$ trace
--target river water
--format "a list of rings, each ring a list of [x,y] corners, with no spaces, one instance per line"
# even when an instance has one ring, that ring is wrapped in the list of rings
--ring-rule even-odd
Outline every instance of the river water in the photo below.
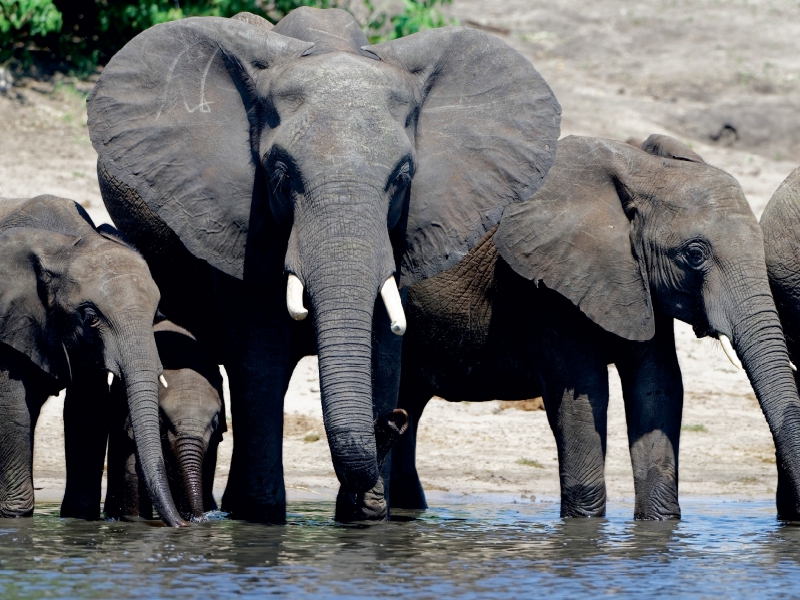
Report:
[[[556,503],[451,505],[422,512],[397,514],[398,520],[382,524],[345,526],[334,523],[332,502],[291,503],[286,526],[269,526],[226,520],[211,521],[182,530],[171,530],[143,522],[89,522],[58,518],[58,505],[38,504],[33,519],[0,520],[0,598],[243,598],[270,595],[297,598],[393,597],[428,598],[517,598],[539,596],[572,598],[589,595],[628,597],[660,594],[698,598],[800,596],[800,528],[776,522],[772,502],[724,502],[717,499],[683,501],[684,520],[665,523],[631,521],[632,505],[618,503],[610,505],[607,519],[560,520]]]

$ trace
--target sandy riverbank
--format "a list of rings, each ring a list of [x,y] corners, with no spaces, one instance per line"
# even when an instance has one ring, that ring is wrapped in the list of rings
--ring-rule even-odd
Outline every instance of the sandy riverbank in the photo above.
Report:
[[[460,20],[489,27],[533,62],[553,88],[563,107],[562,133],[642,140],[652,132],[670,133],[688,143],[710,163],[729,171],[740,181],[755,213],[759,214],[780,182],[800,161],[800,5],[781,2],[645,2],[560,0],[533,8],[527,0],[513,0],[500,4],[483,0],[454,0],[451,13]],[[558,497],[555,445],[543,412],[502,409],[499,402],[452,404],[437,400],[430,403],[421,423],[418,469],[432,501],[492,493],[515,499]],[[774,450],[767,426],[744,374],[730,365],[715,341],[695,339],[688,325],[677,324],[676,335],[686,394],[680,460],[682,495],[766,498],[775,494]],[[96,156],[88,140],[82,96],[69,85],[24,80],[0,101],[0,197],[53,193],[81,201],[98,222],[106,221],[95,173]],[[285,471],[289,497],[335,497],[336,483],[322,429],[315,360],[307,357],[296,370],[286,401]],[[39,499],[60,499],[64,478],[61,405],[55,397],[45,406],[36,431],[35,478]],[[631,498],[633,493],[619,381],[612,372],[607,471],[609,498]],[[221,450],[217,482],[221,492],[229,464],[231,437],[229,433]],[[76,82],[78,91],[89,91],[92,82]]]

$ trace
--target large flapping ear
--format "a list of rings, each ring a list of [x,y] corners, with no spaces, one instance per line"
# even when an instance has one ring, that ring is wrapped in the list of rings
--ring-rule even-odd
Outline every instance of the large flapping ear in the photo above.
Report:
[[[421,101],[416,130],[416,171],[411,185],[406,232],[406,248],[401,260],[401,285],[408,285],[446,269],[460,261],[477,241],[498,222],[505,206],[528,197],[538,189],[554,159],[560,128],[560,107],[548,85],[529,62],[497,37],[472,29],[449,27],[423,32],[367,48],[376,56],[408,73],[419,89]]]
[[[259,103],[257,91],[275,69],[300,56],[311,44],[291,39],[241,19],[198,17],[157,25],[138,35],[113,57],[104,70],[89,99],[88,119],[92,142],[99,155],[98,162],[121,185],[134,190],[178,236],[190,252],[228,274],[241,278],[244,270],[244,258],[251,204],[260,173],[257,151],[252,143],[275,116]]]
[[[62,265],[74,254],[74,247],[82,238],[62,234],[47,230],[22,227],[14,227],[0,233],[0,314],[0,341],[26,355],[41,369],[60,380],[69,380],[70,372],[69,361],[61,338],[49,313],[50,286],[58,275],[56,265]]]
[[[642,144],[641,149],[650,154],[657,156],[698,163],[705,164],[703,159],[684,144],[673,137],[661,134],[651,134]]]
[[[556,162],[542,187],[526,202],[508,206],[493,239],[502,258],[519,274],[558,292],[570,300],[593,321],[608,331],[630,340],[649,340],[654,334],[654,318],[648,280],[632,239],[633,228],[623,206],[618,175],[630,162],[630,154],[642,151],[625,144],[592,138],[568,137],[560,141]]]

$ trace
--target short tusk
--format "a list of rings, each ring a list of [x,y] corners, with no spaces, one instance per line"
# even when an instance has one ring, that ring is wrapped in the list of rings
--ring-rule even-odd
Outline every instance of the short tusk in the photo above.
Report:
[[[727,336],[723,334],[719,334],[718,337],[724,352],[732,364],[739,369],[743,368],[741,362],[737,356],[733,348],[730,340]]]
[[[391,322],[391,331],[397,335],[403,335],[406,330],[406,320],[400,296],[394,276],[390,276],[383,285],[381,289],[381,295]]]
[[[308,311],[303,304],[303,284],[296,275],[289,273],[287,281],[287,286],[286,299],[288,312],[292,318],[297,321],[302,321],[307,317]]]
[[[164,387],[164,388],[168,388],[168,385],[166,380],[163,374],[159,376],[159,380]]]
[[[789,361],[789,365],[792,371],[797,372],[798,369],[796,365],[791,361]]]
[[[110,389],[113,382],[114,375],[110,370],[107,375],[107,384],[109,388]]]

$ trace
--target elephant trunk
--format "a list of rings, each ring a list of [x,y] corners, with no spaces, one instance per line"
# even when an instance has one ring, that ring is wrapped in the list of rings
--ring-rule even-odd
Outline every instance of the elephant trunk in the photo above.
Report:
[[[193,436],[180,436],[172,443],[172,448],[177,459],[184,485],[185,494],[189,502],[190,509],[193,517],[198,519],[202,517],[204,513],[202,477],[204,459],[207,449],[206,445],[202,438]]]
[[[178,513],[171,494],[162,452],[160,432],[158,394],[160,365],[151,325],[125,327],[120,336],[121,344],[120,374],[124,384],[128,401],[132,427],[140,465],[153,506],[167,525],[175,527],[188,525]]]
[[[311,192],[313,212],[296,214],[287,262],[287,270],[300,276],[310,299],[315,321],[323,415],[335,471],[341,484],[350,491],[361,492],[371,489],[376,483],[379,475],[374,427],[372,365],[373,314],[379,291],[395,269],[393,254],[388,234],[385,209],[381,212],[375,199],[381,190],[366,189],[357,184],[331,183]]]
[[[747,374],[772,433],[776,449],[779,469],[783,468],[789,476],[795,499],[800,498],[800,402],[782,329],[774,302],[768,288],[765,271],[762,278],[753,282],[753,276],[736,278],[747,283],[739,289],[745,290],[742,299],[734,302],[730,320],[733,345]]]

